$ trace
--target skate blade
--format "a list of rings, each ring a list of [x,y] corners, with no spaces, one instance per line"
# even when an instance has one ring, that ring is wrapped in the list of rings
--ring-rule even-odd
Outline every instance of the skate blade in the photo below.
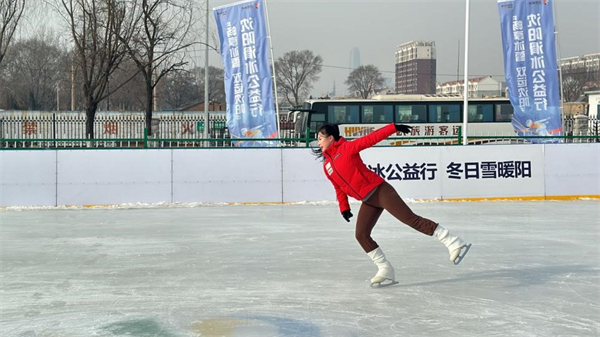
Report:
[[[398,284],[400,283],[397,281],[388,281],[390,282],[382,283],[373,283],[371,284],[371,288],[376,289],[387,287]]]
[[[468,244],[464,246],[463,245],[464,251],[463,253],[461,250],[461,255],[460,253],[454,261],[454,265],[458,265],[462,260],[465,256],[471,247],[472,244]]]

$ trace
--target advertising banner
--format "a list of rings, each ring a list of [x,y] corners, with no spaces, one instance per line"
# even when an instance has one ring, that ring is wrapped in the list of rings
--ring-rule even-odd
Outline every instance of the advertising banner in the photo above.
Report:
[[[505,75],[507,83],[509,97],[514,110],[512,123],[516,133],[521,136],[561,136],[563,131],[559,103],[559,88],[558,71],[556,55],[552,4],[552,0],[498,0],[503,46]],[[559,142],[559,138],[528,138],[532,143],[551,142]]]
[[[213,9],[215,15],[221,46],[221,51],[225,74],[225,89],[227,105],[227,126],[233,139],[263,138],[277,138],[277,118],[274,106],[271,72],[269,66],[266,24],[261,0],[253,0],[220,7]],[[276,142],[267,141],[235,142],[235,146],[275,146]]]

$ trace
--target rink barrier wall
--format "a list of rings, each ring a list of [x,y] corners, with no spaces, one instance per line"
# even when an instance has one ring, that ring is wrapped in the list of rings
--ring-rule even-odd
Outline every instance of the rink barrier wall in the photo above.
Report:
[[[0,207],[21,206],[84,206],[96,207],[104,205],[173,203],[240,204],[274,204],[307,202],[336,201],[333,188],[325,176],[321,164],[308,149],[150,149],[146,150],[92,150],[0,151]],[[370,169],[377,172],[396,188],[404,199],[456,201],[600,199],[600,144],[553,144],[549,145],[511,145],[444,147],[396,147],[372,148],[361,152],[361,156]]]

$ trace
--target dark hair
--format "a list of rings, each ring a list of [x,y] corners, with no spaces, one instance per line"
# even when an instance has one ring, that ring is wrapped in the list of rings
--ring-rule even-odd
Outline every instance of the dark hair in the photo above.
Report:
[[[325,124],[318,129],[317,133],[317,137],[318,139],[318,134],[321,133],[326,136],[329,137],[329,136],[333,136],[335,141],[338,141],[340,138],[340,133],[338,125],[334,124]],[[312,149],[312,153],[316,156],[316,159],[320,159],[322,162],[324,159],[323,154],[321,148],[317,147]]]
[[[325,124],[318,129],[317,136],[318,138],[318,133],[322,133],[326,136],[333,136],[337,142],[340,138],[340,133],[338,125],[334,124]]]

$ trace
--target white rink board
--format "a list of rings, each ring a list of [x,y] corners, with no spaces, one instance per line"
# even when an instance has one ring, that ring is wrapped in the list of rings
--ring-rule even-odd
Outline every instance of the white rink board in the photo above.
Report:
[[[287,202],[293,202],[323,200],[331,200],[335,199],[335,193],[329,181],[325,178],[322,166],[322,162],[313,155],[310,149],[304,148],[302,149],[291,149],[283,151],[283,184],[284,200]]]
[[[573,146],[569,144],[558,144],[554,146],[546,146],[545,151],[546,173],[546,195],[551,196],[590,195],[600,195],[600,146],[597,144],[580,144]]]
[[[282,202],[281,171],[281,149],[236,149],[210,150],[173,150],[173,202],[207,202],[211,203],[230,202]]]
[[[367,166],[381,176],[396,189],[401,197],[420,199],[431,199],[438,198],[441,194],[441,190],[439,166],[439,159],[441,155],[441,147],[430,147],[424,148],[414,147],[392,148],[380,148],[374,147],[361,152],[361,157]]]
[[[53,151],[1,151],[0,206],[112,205],[126,203],[192,202],[211,203],[242,203],[318,201],[335,201],[334,190],[322,171],[322,163],[316,160],[309,149],[186,149],[182,150],[75,150]],[[379,173],[396,188],[403,198],[414,199],[541,198],[556,196],[599,197],[600,144],[500,145],[477,146],[372,148],[360,153],[366,164]],[[505,177],[500,176],[512,166],[526,169],[512,171],[513,176]]]
[[[103,205],[127,203],[155,203],[171,201],[171,151],[148,150],[74,150],[72,151],[58,151],[58,205]]]
[[[404,197],[419,199],[490,198],[544,196],[544,169],[543,146],[537,145],[519,146],[517,152],[515,145],[493,145],[495,146],[411,147],[397,149],[381,148],[372,148],[363,152],[361,156],[369,168],[377,172]],[[515,168],[525,167],[525,170]]]
[[[493,145],[487,146],[442,148],[442,159],[440,167],[443,171],[441,199],[464,198],[491,198],[514,197],[527,197],[544,196],[544,145],[528,145],[518,146],[518,152],[514,145]],[[463,172],[456,171],[452,174],[447,172],[452,164],[460,165],[456,167]]]
[[[0,151],[0,206],[37,206],[54,205],[56,202],[56,151]]]

